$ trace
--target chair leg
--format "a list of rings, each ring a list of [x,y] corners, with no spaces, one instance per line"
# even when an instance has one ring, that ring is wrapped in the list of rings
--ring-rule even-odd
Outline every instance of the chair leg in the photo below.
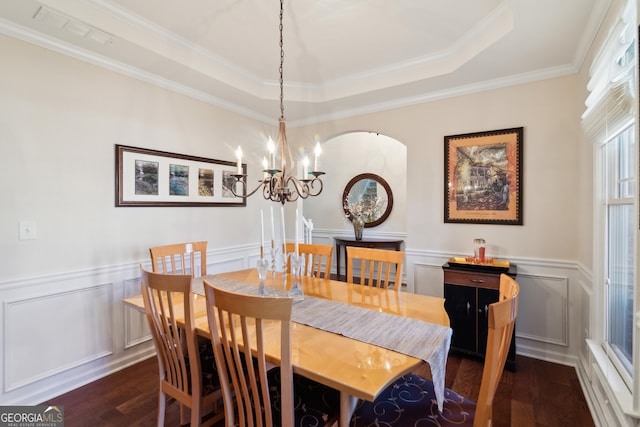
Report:
[[[180,404],[180,425],[182,426],[186,425],[190,423],[190,418],[188,412],[187,413],[188,409],[189,408],[182,404]]]
[[[161,385],[160,387],[158,405],[157,427],[164,427],[164,423],[166,404],[166,397],[162,390]]]
[[[191,427],[200,427],[201,423],[201,413],[200,409],[201,401],[200,399],[193,399],[191,410]]]

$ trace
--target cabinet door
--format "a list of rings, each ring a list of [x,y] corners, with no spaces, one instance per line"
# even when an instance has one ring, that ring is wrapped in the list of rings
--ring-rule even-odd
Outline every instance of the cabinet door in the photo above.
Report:
[[[480,288],[478,290],[478,307],[477,311],[478,317],[478,352],[482,354],[486,354],[486,347],[488,332],[488,306],[499,300],[499,291],[497,290]]]
[[[453,331],[451,346],[461,350],[472,352],[476,352],[476,288],[472,287],[446,284],[444,286],[445,309],[450,317],[450,325]]]

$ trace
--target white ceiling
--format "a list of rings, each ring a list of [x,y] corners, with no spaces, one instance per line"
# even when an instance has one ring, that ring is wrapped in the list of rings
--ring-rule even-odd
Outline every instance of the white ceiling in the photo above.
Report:
[[[611,0],[284,0],[284,93],[285,115],[290,126],[386,109],[491,88],[573,73],[577,71]],[[188,95],[275,125],[279,116],[279,0],[1,0],[0,5],[0,32]]]

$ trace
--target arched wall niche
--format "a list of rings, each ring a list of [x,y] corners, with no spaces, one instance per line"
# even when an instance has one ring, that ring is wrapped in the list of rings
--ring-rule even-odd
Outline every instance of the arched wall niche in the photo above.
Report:
[[[372,131],[352,131],[330,137],[321,143],[322,151],[318,168],[327,173],[323,176],[324,188],[321,196],[308,198],[303,203],[304,216],[313,220],[315,231],[336,231],[346,234],[353,232],[351,224],[345,216],[342,206],[342,198],[345,187],[354,176],[365,173],[371,173],[381,176],[389,185],[393,194],[393,208],[388,218],[380,225],[365,229],[365,237],[388,234],[406,233],[407,215],[406,211],[407,199],[407,150],[406,146],[396,139]]]

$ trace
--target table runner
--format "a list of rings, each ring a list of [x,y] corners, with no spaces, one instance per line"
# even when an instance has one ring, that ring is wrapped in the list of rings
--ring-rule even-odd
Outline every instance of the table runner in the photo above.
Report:
[[[292,313],[292,321],[330,332],[417,358],[429,363],[439,410],[443,411],[445,371],[452,332],[451,328],[419,320],[346,304],[340,302],[308,296],[294,303]],[[233,292],[258,295],[258,286],[219,276],[206,276],[193,279],[192,290],[195,294],[204,295],[203,278],[215,286]]]

